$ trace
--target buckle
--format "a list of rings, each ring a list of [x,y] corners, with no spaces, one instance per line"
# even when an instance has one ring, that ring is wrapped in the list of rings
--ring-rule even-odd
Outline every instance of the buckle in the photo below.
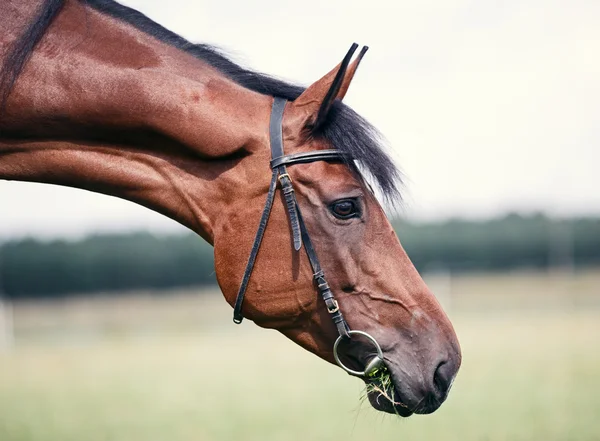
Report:
[[[333,314],[339,311],[339,306],[337,301],[335,300],[333,300],[333,302],[334,308],[329,308],[328,306],[328,312],[331,314]]]
[[[279,181],[281,182],[281,181],[284,177],[289,179],[290,183],[292,183],[292,180],[289,174],[287,173],[283,173],[278,176]]]

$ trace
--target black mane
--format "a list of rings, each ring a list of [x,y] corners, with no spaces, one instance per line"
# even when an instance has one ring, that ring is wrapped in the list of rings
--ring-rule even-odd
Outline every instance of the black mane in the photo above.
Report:
[[[240,85],[262,94],[281,97],[293,101],[304,91],[304,87],[287,83],[276,78],[241,67],[230,60],[216,48],[205,44],[193,44],[150,19],[140,12],[120,4],[112,0],[80,0],[97,10],[129,24],[161,41],[188,53],[206,62]],[[340,102],[335,102],[325,123],[318,134],[338,149],[347,153],[357,161],[362,169],[368,172],[375,181],[385,198],[392,203],[399,199],[400,173],[389,156],[383,151],[381,137],[375,128],[349,107]],[[0,72],[0,100],[4,102],[28,58],[45,31],[62,7],[64,0],[46,0],[40,9],[38,16],[30,25],[20,40],[14,45]]]
[[[9,95],[19,75],[34,49],[55,17],[56,17],[64,4],[64,0],[46,0],[40,7],[35,18],[27,27],[24,31],[21,37],[17,39],[13,46],[8,52],[3,64],[0,68],[0,114],[3,110]]]

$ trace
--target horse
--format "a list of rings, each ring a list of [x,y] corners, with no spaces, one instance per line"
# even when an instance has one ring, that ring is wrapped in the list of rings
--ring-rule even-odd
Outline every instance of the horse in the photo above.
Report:
[[[355,44],[337,67],[306,88],[237,65],[213,46],[191,43],[138,12],[111,0],[11,0],[0,3],[0,179],[65,185],[119,197],[147,207],[183,224],[214,246],[216,279],[227,302],[234,307],[236,323],[246,316],[260,327],[276,329],[300,346],[328,362],[336,363],[366,383],[370,402],[375,409],[404,416],[432,413],[445,401],[461,363],[460,345],[450,320],[409,259],[378,200],[377,195],[391,203],[400,197],[401,176],[371,124],[342,102],[366,49],[355,56]]]

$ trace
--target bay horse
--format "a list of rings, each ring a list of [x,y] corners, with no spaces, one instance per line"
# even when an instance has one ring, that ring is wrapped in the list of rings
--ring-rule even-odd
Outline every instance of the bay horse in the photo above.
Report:
[[[336,361],[349,372],[362,374],[372,406],[379,410],[404,416],[434,412],[445,399],[461,363],[460,345],[450,321],[409,260],[368,182],[374,183],[390,202],[399,196],[399,172],[382,147],[376,130],[342,102],[366,48],[350,64],[355,45],[340,64],[306,89],[236,65],[212,46],[190,43],[134,10],[110,0],[7,0],[0,3],[0,175],[2,179],[58,184],[116,196],[151,208],[190,228],[214,246],[216,277],[226,300],[235,308],[237,322],[243,315],[262,327],[277,329],[302,347],[331,363]],[[262,207],[267,194],[267,209]]]

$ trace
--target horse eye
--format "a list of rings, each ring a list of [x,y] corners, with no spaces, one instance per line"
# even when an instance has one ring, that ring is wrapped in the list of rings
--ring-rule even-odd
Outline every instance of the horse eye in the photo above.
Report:
[[[335,202],[330,205],[330,209],[334,216],[340,219],[348,219],[359,216],[359,212],[358,207],[356,201],[347,199],[345,200],[340,200]]]

